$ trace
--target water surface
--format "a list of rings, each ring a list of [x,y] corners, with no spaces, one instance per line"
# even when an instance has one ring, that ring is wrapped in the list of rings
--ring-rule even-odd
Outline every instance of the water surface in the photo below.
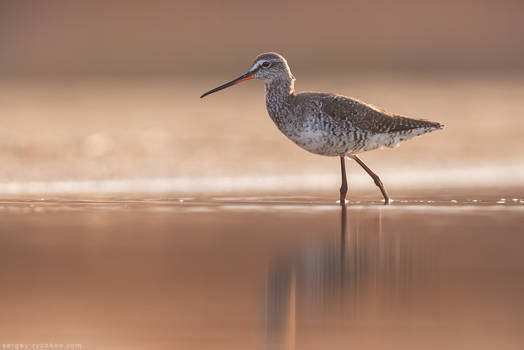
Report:
[[[282,196],[218,195],[212,198],[195,196],[106,197],[79,199],[60,197],[49,199],[3,199],[0,204],[0,280],[2,286],[0,336],[2,343],[79,343],[88,349],[144,349],[161,348],[184,349],[346,349],[350,346],[371,349],[521,349],[524,343],[521,330],[524,325],[524,260],[523,247],[524,195],[514,198],[497,195],[474,197],[466,194],[400,197],[387,208],[377,199],[353,199],[344,210],[326,195]]]

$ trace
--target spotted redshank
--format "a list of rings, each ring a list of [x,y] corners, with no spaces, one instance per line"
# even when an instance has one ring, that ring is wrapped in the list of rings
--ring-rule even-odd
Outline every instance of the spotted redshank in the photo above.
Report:
[[[266,107],[269,115],[280,131],[300,147],[315,154],[340,157],[342,180],[340,191],[340,203],[344,203],[348,189],[345,165],[345,156],[355,160],[372,178],[384,197],[385,204],[389,203],[390,199],[380,179],[357,155],[363,152],[383,147],[393,147],[410,138],[443,128],[440,123],[426,120],[414,119],[390,113],[356,99],[334,94],[309,92],[296,93],[294,89],[294,78],[285,58],[276,53],[263,53],[258,56],[247,73],[233,80],[203,94],[201,98],[218,91],[250,79],[264,80],[265,86]]]

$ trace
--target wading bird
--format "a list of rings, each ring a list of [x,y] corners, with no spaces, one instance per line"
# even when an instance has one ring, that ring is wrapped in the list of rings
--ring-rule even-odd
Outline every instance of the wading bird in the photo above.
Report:
[[[416,136],[444,128],[440,123],[418,119],[413,119],[387,112],[355,99],[335,94],[310,92],[296,93],[294,89],[294,78],[285,58],[276,53],[263,53],[258,56],[247,73],[233,80],[203,94],[201,98],[230,86],[252,79],[262,80],[265,84],[266,107],[269,115],[280,131],[300,147],[315,154],[340,157],[342,184],[340,188],[340,203],[345,203],[347,184],[345,161],[346,156],[356,161],[372,178],[382,193],[385,203],[388,204],[390,199],[379,177],[359,158],[357,154],[383,147],[394,147],[401,142]]]

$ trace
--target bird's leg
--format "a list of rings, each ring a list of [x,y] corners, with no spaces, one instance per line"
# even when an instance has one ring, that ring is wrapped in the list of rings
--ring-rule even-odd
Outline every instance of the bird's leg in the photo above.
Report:
[[[342,184],[340,188],[340,203],[341,205],[345,205],[345,200],[348,188],[347,183],[346,171],[345,166],[345,157],[343,154],[340,158],[341,170]]]
[[[351,158],[355,160],[372,178],[374,182],[379,188],[384,198],[385,202],[385,204],[389,204],[389,197],[378,175],[373,172],[366,164],[355,155],[352,155]]]

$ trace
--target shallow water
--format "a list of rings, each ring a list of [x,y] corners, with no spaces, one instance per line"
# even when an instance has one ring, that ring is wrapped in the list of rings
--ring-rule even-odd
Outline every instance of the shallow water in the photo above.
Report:
[[[398,196],[391,206],[383,206],[376,197],[354,196],[344,211],[326,193],[297,196],[250,195],[115,197],[75,199],[69,197],[5,199],[0,202],[0,277],[2,287],[0,333],[1,343],[75,343],[89,349],[144,349],[161,348],[184,349],[346,349],[350,346],[371,349],[521,349],[524,344],[524,302],[524,252],[524,192],[494,190],[488,195],[461,193],[435,193]]]
[[[90,78],[2,80],[0,89],[0,213],[0,344],[80,344],[87,349],[348,349],[524,349],[524,305],[521,297],[524,291],[524,189],[522,75],[480,75],[349,72],[327,75],[296,71],[298,90],[332,91],[352,96],[401,114],[444,122],[446,129],[408,141],[399,148],[366,153],[361,158],[380,175],[394,202],[385,208],[371,179],[355,163],[348,161],[350,199],[345,212],[336,203],[339,180],[339,160],[306,153],[280,134],[266,114],[262,86],[254,82],[199,100],[199,94],[223,81],[224,77],[101,79]]]

